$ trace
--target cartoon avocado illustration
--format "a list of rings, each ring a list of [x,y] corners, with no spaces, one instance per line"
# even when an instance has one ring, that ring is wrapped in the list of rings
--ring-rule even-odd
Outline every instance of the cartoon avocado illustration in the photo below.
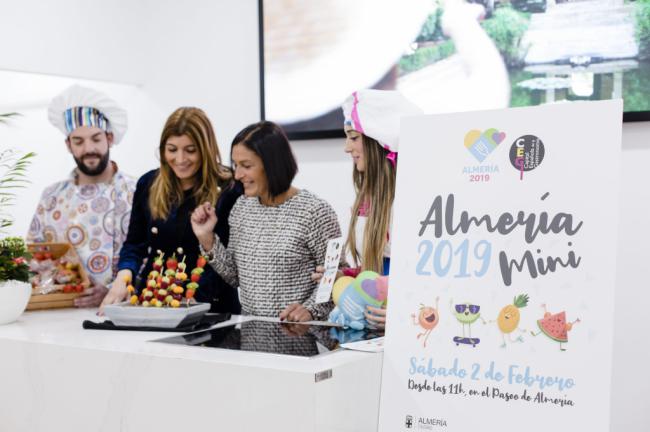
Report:
[[[449,300],[452,307],[452,312],[456,318],[461,323],[463,336],[457,336],[452,339],[457,345],[462,344],[471,345],[474,347],[480,342],[480,338],[471,338],[471,325],[480,318],[485,324],[485,320],[480,317],[480,306],[468,302],[466,303],[453,304],[453,300]],[[465,336],[465,325],[468,329],[468,337]]]

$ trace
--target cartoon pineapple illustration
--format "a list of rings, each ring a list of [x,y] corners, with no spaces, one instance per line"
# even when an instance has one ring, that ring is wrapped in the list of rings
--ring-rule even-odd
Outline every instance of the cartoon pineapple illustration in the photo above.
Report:
[[[527,306],[529,299],[528,294],[520,294],[514,298],[513,303],[505,306],[499,312],[496,322],[502,336],[503,343],[501,347],[506,348],[506,334],[508,337],[508,341],[511,342],[523,342],[523,338],[520,334],[514,341],[512,339],[512,333],[518,330],[523,333],[526,330],[518,328],[521,316],[519,308],[520,309]]]

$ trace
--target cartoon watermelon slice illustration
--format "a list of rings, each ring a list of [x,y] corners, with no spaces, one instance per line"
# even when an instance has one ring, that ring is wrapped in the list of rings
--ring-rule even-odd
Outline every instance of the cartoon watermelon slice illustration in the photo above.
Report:
[[[565,311],[554,314],[549,313],[546,309],[546,304],[541,304],[545,312],[543,318],[537,321],[540,331],[541,332],[535,333],[531,331],[532,336],[536,336],[543,333],[553,340],[559,342],[561,351],[567,350],[561,345],[568,342],[568,332],[572,330],[573,325],[580,322],[580,319],[576,319],[575,321],[567,323]]]
[[[550,315],[537,321],[537,323],[540,329],[545,335],[558,342],[563,343],[568,342],[568,332],[566,320],[566,315],[564,311],[559,313]]]

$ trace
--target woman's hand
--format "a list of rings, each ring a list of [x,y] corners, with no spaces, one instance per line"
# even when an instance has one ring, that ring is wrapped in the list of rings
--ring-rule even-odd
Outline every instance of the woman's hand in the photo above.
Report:
[[[309,331],[310,327],[309,325],[300,324],[294,323],[287,323],[285,324],[281,324],[281,329],[287,336],[294,337],[304,336]]]
[[[131,282],[132,275],[130,270],[125,269],[118,272],[115,280],[113,281],[112,286],[104,298],[99,308],[98,315],[103,315],[103,310],[104,306],[121,302],[125,300],[128,297],[127,284]]]
[[[289,304],[279,315],[280,320],[285,321],[298,322],[311,321],[313,318],[310,312],[301,304],[297,303]]]
[[[311,278],[313,282],[320,282],[324,274],[325,270],[324,266],[317,266],[315,270],[311,275]],[[344,275],[341,271],[337,271],[337,273],[335,279],[336,280],[338,279]]]
[[[106,295],[108,294],[109,290],[107,287],[91,279],[91,285],[82,292],[79,297],[74,300],[74,306],[80,308],[99,307]]]
[[[369,324],[372,328],[383,329],[385,328],[386,320],[386,310],[384,305],[382,308],[376,308],[371,306],[367,306],[367,310],[364,313],[365,317]]]
[[[323,276],[325,270],[324,266],[317,266],[315,270],[311,275],[311,278],[313,282],[319,282]]]
[[[218,221],[214,207],[209,202],[205,202],[199,206],[192,212],[191,219],[191,223],[193,231],[204,250],[208,251],[211,250],[214,244],[214,228]]]

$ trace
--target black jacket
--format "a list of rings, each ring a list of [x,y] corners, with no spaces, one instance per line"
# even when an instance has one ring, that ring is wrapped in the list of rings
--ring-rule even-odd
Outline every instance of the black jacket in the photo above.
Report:
[[[153,220],[148,205],[150,187],[159,170],[151,170],[139,179],[135,190],[128,234],[120,252],[118,270],[129,269],[136,276],[136,288],[141,289],[150,271],[158,250],[165,252],[164,261],[182,246],[188,273],[195,267],[199,252],[198,241],[191,228],[190,216],[196,205],[194,198],[188,192],[181,205],[171,209],[169,216],[166,220]],[[195,295],[197,302],[211,302],[211,312],[228,312],[238,315],[241,311],[237,290],[226,283],[210,266],[206,264]],[[238,198],[244,191],[238,181],[221,186],[223,190],[215,204],[218,220],[215,230],[221,242],[226,246],[229,238],[229,225],[228,220],[231,209]]]

